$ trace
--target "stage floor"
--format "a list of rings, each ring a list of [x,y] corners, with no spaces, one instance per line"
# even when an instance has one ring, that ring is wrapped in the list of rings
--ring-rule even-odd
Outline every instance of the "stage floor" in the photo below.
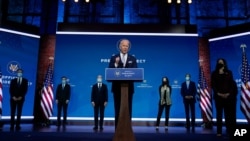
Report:
[[[21,131],[10,131],[10,126],[7,124],[5,124],[2,129],[0,133],[1,137],[1,141],[13,141],[17,140],[24,141],[48,141],[52,140],[65,141],[71,140],[78,141],[111,141],[115,133],[114,126],[104,126],[104,131],[94,131],[92,125],[69,125],[58,127],[55,125],[46,126],[42,127],[42,126],[37,127],[32,124],[21,124]],[[170,126],[166,132],[164,126],[160,127],[158,131],[156,131],[154,126],[133,126],[133,132],[136,138],[136,141],[180,141],[184,140],[189,141],[189,140],[208,141],[229,141],[230,138],[225,134],[220,137],[216,137],[216,128],[214,125],[213,129],[205,129],[202,127],[196,127],[194,132],[186,130],[185,126]],[[223,132],[226,133],[225,128],[223,128]]]

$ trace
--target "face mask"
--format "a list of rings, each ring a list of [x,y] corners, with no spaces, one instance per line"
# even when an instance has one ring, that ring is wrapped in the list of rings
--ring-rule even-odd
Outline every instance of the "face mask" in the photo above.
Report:
[[[218,68],[220,69],[225,66],[223,65],[225,64],[218,64]]]
[[[18,78],[19,77],[22,77],[22,73],[17,73]]]
[[[98,83],[101,83],[102,81],[101,77],[100,79],[99,77],[97,80]]]
[[[188,81],[190,80],[190,77],[187,77],[185,78],[187,82]]]
[[[167,85],[167,79],[165,78],[163,78],[162,83],[163,85]]]
[[[66,84],[66,80],[62,80],[62,84]]]

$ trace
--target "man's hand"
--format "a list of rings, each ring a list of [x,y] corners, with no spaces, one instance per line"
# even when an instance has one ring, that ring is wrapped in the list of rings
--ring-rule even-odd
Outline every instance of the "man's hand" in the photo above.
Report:
[[[18,97],[17,99],[18,101],[22,100],[22,97]]]
[[[115,63],[118,64],[119,64],[120,58],[121,57],[116,57],[115,59]]]
[[[91,102],[93,107],[95,107],[95,102]]]
[[[107,102],[104,102],[104,106],[108,105],[107,104]]]
[[[70,103],[69,102],[69,100],[66,100],[66,104]]]
[[[17,101],[17,98],[14,96],[11,98],[15,101]]]
[[[194,97],[192,96],[185,96],[186,99],[192,99]]]
[[[221,94],[223,93],[218,93],[219,96],[225,99],[229,96],[229,93],[225,93]]]

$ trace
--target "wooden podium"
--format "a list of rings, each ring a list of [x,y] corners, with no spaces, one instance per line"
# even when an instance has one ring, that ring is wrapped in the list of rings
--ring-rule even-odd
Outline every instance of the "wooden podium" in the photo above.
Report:
[[[131,120],[129,112],[128,97],[128,83],[125,82],[132,81],[142,81],[144,78],[144,69],[142,68],[106,68],[105,73],[105,79],[109,81],[111,81],[122,80],[123,82],[121,85],[121,101],[119,117],[117,125],[113,139],[113,141],[134,141],[136,140],[133,132]]]
[[[119,118],[115,132],[115,134],[113,138],[113,141],[134,141],[136,140],[132,129],[131,121],[129,113],[128,102],[128,84],[126,83],[122,83],[121,88],[121,102],[120,109]]]

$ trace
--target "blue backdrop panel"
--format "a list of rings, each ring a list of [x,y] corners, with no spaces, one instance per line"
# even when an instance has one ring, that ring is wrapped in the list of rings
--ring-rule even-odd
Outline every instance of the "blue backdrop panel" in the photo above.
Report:
[[[210,47],[211,65],[211,69],[214,70],[215,68],[216,62],[218,58],[222,58],[226,59],[228,66],[228,67],[233,73],[234,78],[238,85],[238,89],[237,106],[237,119],[245,119],[245,118],[240,110],[240,96],[241,92],[240,92],[241,72],[242,52],[242,48],[240,48],[241,43],[242,44],[246,44],[248,46],[247,50],[246,48],[247,58],[250,59],[250,51],[249,46],[250,48],[250,42],[249,37],[250,39],[250,33],[248,32],[249,33],[244,33],[238,34],[222,37],[211,39],[210,40]],[[214,110],[213,115],[216,116],[216,112],[214,108]]]
[[[27,93],[23,109],[23,116],[32,116],[33,114],[34,97],[35,91],[35,87],[37,71],[37,64],[39,44],[39,36],[32,35],[13,31],[4,29],[0,29],[0,65],[3,76],[3,116],[10,116],[10,103],[9,86],[11,79],[15,78],[16,76],[16,69],[21,68],[25,71],[24,72],[23,76],[29,80],[29,82],[28,93]]]
[[[70,100],[68,115],[75,117],[93,117],[93,108],[90,102],[91,87],[96,81],[96,76],[99,74],[105,76],[105,68],[108,67],[110,56],[119,52],[117,48],[117,42],[122,38],[128,38],[131,42],[131,47],[130,54],[134,54],[137,59],[138,67],[144,68],[145,80],[142,82],[135,82],[135,92],[133,100],[133,118],[154,118],[157,116],[159,95],[158,90],[162,77],[167,75],[173,88],[172,96],[173,102],[171,109],[170,116],[172,118],[184,118],[184,107],[182,102],[182,98],[180,94],[180,84],[184,81],[186,72],[192,74],[192,78],[196,83],[198,80],[198,58],[197,35],[189,35],[159,34],[155,35],[128,33],[115,34],[107,33],[98,34],[78,33],[77,34],[66,32],[58,32],[57,37],[55,59],[55,79],[54,77],[55,90],[57,85],[61,80],[61,76],[67,75],[72,88],[71,102]],[[103,81],[108,85],[109,93],[109,101],[105,113],[105,117],[114,117],[113,95],[111,92],[111,82]],[[200,109],[197,103],[196,114],[198,119],[200,117]],[[57,107],[54,106],[56,112]],[[57,114],[54,111],[54,116]]]

